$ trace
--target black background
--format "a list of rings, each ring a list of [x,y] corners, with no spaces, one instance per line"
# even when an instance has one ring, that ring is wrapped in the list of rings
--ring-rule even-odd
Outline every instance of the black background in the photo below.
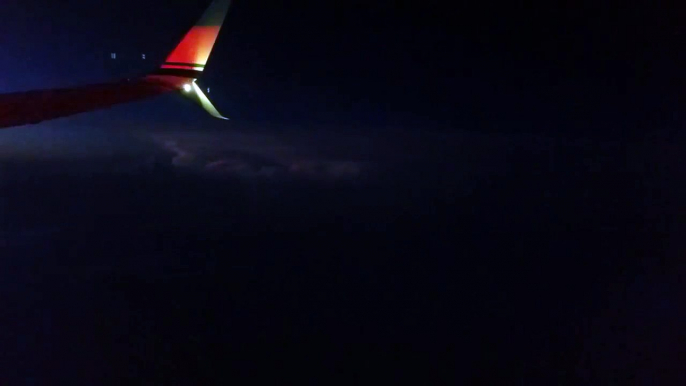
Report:
[[[681,122],[683,6],[677,4],[519,3],[348,2],[344,3],[237,1],[233,6],[201,83],[212,87],[211,98],[233,121],[218,123],[176,96],[0,133],[2,266],[0,378],[11,384],[206,384],[310,381],[320,383],[386,383],[416,379],[418,383],[635,383],[678,381],[683,345],[681,261],[684,201]],[[132,60],[115,66],[107,61],[110,51],[133,59],[141,50],[160,60],[206,7],[205,2],[125,1],[102,4],[74,0],[57,3],[35,2],[7,5],[2,18],[2,59],[5,91],[66,84],[144,70],[155,65]],[[179,153],[155,140],[162,132],[196,157],[190,166],[175,161]],[[217,158],[241,166],[216,175],[205,171]],[[326,166],[332,160],[357,167],[348,174]],[[301,175],[303,160],[318,166]],[[263,136],[275,139],[275,147],[263,147]],[[266,164],[281,172],[264,178]],[[298,155],[283,156],[281,147]]]

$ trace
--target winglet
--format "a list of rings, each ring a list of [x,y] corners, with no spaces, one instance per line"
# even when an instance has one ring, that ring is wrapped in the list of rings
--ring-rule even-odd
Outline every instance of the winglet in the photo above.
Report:
[[[209,7],[195,26],[190,29],[181,41],[169,55],[164,63],[156,73],[162,75],[177,75],[197,79],[202,73],[207,62],[222,26],[224,20],[230,6],[231,0],[215,0]]]
[[[222,116],[216,109],[195,82],[202,74],[217,38],[232,0],[214,0],[194,27],[189,30],[181,41],[169,55],[163,64],[148,77],[162,83],[168,87],[180,90],[185,95],[195,100],[207,111],[213,116],[222,119],[229,119]]]

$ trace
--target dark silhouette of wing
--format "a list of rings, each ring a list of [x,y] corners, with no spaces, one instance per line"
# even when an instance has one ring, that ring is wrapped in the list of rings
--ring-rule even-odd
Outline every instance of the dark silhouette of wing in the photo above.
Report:
[[[172,86],[142,78],[137,80],[106,83],[89,85],[80,87],[30,91],[6,94],[0,94],[0,128],[29,124],[33,124],[48,120],[109,107],[118,104],[140,100],[176,90]]]

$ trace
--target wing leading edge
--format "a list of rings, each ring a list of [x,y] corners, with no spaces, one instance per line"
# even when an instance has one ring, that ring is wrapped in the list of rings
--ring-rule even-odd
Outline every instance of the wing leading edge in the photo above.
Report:
[[[68,88],[41,90],[4,94],[0,94],[0,128],[32,124],[85,112],[106,108],[119,104],[137,101],[170,92],[179,92],[197,102],[214,117],[225,119],[202,92],[195,82],[201,75],[218,35],[230,4],[231,0],[215,0],[203,15],[199,22],[187,33],[160,68],[150,74],[138,79],[126,80]]]

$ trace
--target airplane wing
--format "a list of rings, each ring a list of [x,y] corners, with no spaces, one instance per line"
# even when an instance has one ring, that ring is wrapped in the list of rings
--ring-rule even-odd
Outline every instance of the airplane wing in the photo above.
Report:
[[[215,0],[206,11],[198,23],[191,29],[158,69],[152,73],[137,79],[126,80],[68,88],[41,90],[4,94],[0,94],[0,128],[4,128],[37,123],[48,120],[109,107],[118,104],[136,101],[170,92],[179,92],[196,101],[214,117],[228,119],[221,115],[195,83],[202,73],[212,50],[228,10],[231,0]]]

